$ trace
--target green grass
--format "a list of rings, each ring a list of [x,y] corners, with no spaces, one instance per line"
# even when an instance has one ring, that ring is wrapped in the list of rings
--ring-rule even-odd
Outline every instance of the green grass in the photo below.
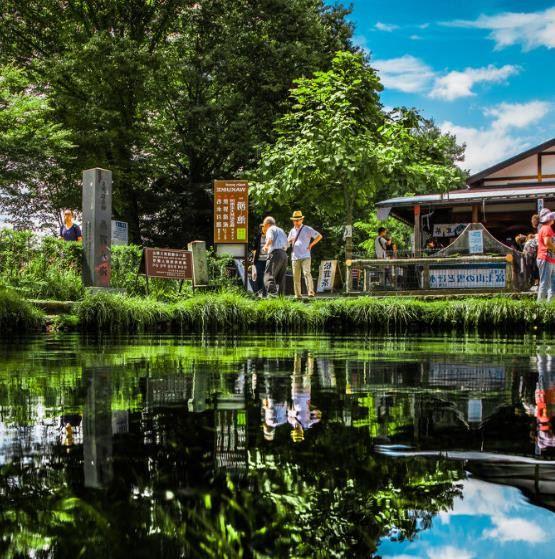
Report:
[[[4,334],[8,332],[38,330],[44,325],[44,313],[38,309],[15,292],[11,290],[0,288],[0,333]]]
[[[261,300],[249,298],[234,291],[198,295],[173,303],[166,303],[147,298],[136,298],[117,294],[103,293],[88,295],[73,309],[83,330],[122,332],[151,331],[212,332],[242,332],[247,331],[284,332],[354,331],[377,332],[402,332],[408,329],[445,331],[449,330],[468,331],[478,329],[502,331],[532,331],[536,329],[555,330],[555,304],[538,304],[530,300],[513,300],[502,296],[489,299],[471,298],[460,300],[428,301],[406,298],[374,298],[370,297],[323,299],[304,303],[282,298]]]

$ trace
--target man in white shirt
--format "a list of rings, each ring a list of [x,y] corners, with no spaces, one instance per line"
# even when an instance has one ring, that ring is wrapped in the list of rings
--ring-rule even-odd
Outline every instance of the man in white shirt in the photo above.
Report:
[[[314,297],[314,286],[311,271],[311,249],[324,237],[311,227],[304,224],[304,217],[301,211],[295,211],[291,218],[293,225],[288,237],[288,242],[292,247],[292,264],[295,298],[302,298],[301,272],[304,276],[309,297]]]
[[[264,282],[268,295],[272,297],[285,294],[285,277],[288,260],[286,251],[288,244],[287,237],[284,231],[276,225],[275,219],[269,216],[264,219],[262,232],[265,236],[266,242],[262,250],[268,254],[264,276]]]

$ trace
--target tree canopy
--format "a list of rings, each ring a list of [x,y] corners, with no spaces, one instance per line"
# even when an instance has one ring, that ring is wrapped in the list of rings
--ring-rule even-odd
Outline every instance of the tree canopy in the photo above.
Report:
[[[112,169],[114,180],[114,215],[129,222],[132,238],[180,246],[193,237],[206,238],[211,230],[210,191],[212,179],[238,176],[257,161],[257,146],[272,139],[274,122],[288,107],[288,91],[294,79],[328,67],[335,50],[350,48],[351,27],[345,19],[347,9],[326,6],[322,0],[146,0],[86,1],[38,0],[31,2],[0,0],[0,58],[24,71],[37,91],[48,93],[52,109],[51,122],[67,131],[76,147],[74,159],[64,165],[63,202],[56,198],[56,206],[76,204],[81,170],[96,166]],[[13,190],[25,185],[11,184]]]

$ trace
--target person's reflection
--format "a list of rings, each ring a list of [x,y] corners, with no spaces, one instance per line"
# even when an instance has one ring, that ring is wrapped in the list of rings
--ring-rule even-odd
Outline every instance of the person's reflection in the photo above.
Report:
[[[265,440],[272,441],[275,437],[275,431],[279,426],[287,423],[287,392],[286,379],[282,377],[273,375],[269,372],[267,364],[263,374],[263,381],[264,391],[262,395],[262,427]]]
[[[537,355],[538,379],[535,394],[535,414],[537,425],[537,429],[535,445],[536,454],[540,455],[550,448],[555,447],[555,435],[553,429],[553,420],[555,416],[555,374],[553,370],[551,355]]]
[[[294,359],[294,369],[291,378],[291,405],[288,410],[287,414],[289,423],[293,428],[291,432],[291,437],[294,442],[300,442],[304,440],[304,431],[310,428],[321,420],[321,411],[315,408],[311,407],[311,383],[314,367],[314,360],[313,356],[308,354],[305,372],[303,375],[302,367],[302,363],[300,355],[296,355]]]

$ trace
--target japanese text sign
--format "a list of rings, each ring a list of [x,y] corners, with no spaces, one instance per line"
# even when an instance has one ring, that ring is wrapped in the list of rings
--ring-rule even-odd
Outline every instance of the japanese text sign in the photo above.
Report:
[[[216,180],[214,183],[214,242],[221,244],[240,244],[248,242],[248,183],[245,181],[231,180]]]
[[[185,280],[189,280],[193,278],[193,273],[192,252],[184,250],[151,248],[145,248],[143,251],[144,267],[143,271],[147,277],[153,277],[169,279]]]

